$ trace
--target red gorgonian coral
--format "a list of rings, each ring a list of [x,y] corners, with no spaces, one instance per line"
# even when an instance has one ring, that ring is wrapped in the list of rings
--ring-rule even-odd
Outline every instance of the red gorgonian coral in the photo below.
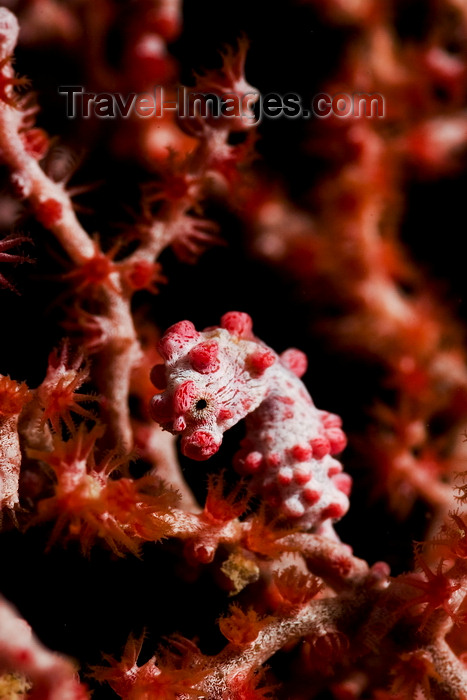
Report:
[[[217,2],[8,0],[0,10],[0,289],[3,302],[0,356],[0,545],[3,569],[0,606],[0,697],[4,700],[279,700],[467,699],[467,563],[466,466],[467,386],[465,261],[459,253],[467,147],[467,12],[462,0],[376,1]]]

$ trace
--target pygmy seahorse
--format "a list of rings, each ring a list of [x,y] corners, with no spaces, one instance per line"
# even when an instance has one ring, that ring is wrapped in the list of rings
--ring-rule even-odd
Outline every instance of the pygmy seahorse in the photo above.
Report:
[[[248,314],[234,311],[224,315],[219,326],[198,332],[190,321],[182,321],[170,327],[160,340],[159,351],[165,363],[154,367],[151,376],[154,385],[163,392],[154,396],[151,402],[151,416],[166,430],[182,436],[181,449],[183,454],[195,460],[205,460],[217,452],[222,442],[223,433],[246,417],[246,435],[233,461],[237,471],[250,477],[251,492],[259,494],[268,506],[292,521],[294,525],[308,529],[340,518],[347,512],[351,478],[342,471],[342,465],[333,456],[345,448],[346,438],[341,429],[341,420],[337,415],[317,409],[300,378],[307,369],[307,358],[301,351],[291,348],[279,355],[253,335],[251,318]]]

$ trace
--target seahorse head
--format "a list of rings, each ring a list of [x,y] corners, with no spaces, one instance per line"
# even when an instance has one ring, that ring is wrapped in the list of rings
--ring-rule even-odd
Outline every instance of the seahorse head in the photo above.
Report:
[[[151,416],[166,430],[182,436],[181,448],[184,455],[196,460],[206,460],[218,450],[222,442],[223,433],[256,408],[264,398],[267,388],[265,377],[266,370],[278,359],[276,354],[253,336],[251,319],[247,314],[239,312],[229,312],[222,317],[220,326],[209,328],[199,333],[190,321],[182,321],[170,327],[161,339],[158,348],[165,364],[156,365],[151,375],[154,385],[163,391],[152,398],[151,405]]]

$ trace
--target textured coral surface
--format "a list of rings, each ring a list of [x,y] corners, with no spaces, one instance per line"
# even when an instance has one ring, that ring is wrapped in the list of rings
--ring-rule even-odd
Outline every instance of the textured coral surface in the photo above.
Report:
[[[2,314],[0,363],[0,700],[388,700],[467,700],[467,325],[464,238],[467,135],[467,9],[465,0],[266,0],[229,2],[164,0],[5,0],[0,8],[0,299]],[[187,118],[172,108],[148,116],[147,107],[157,95],[172,103],[191,93],[229,97],[232,110]],[[383,112],[344,113],[353,96],[374,95]],[[314,114],[263,112],[268,94],[274,104],[318,106]],[[334,105],[334,113],[321,118],[319,98]]]

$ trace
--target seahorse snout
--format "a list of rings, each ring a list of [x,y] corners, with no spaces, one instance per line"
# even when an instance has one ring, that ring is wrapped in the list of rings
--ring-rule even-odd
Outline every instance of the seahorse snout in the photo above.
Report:
[[[222,442],[222,433],[217,434],[211,431],[205,430],[197,430],[192,433],[183,437],[181,444],[182,453],[186,456],[197,461],[202,461],[206,460],[218,451]]]

